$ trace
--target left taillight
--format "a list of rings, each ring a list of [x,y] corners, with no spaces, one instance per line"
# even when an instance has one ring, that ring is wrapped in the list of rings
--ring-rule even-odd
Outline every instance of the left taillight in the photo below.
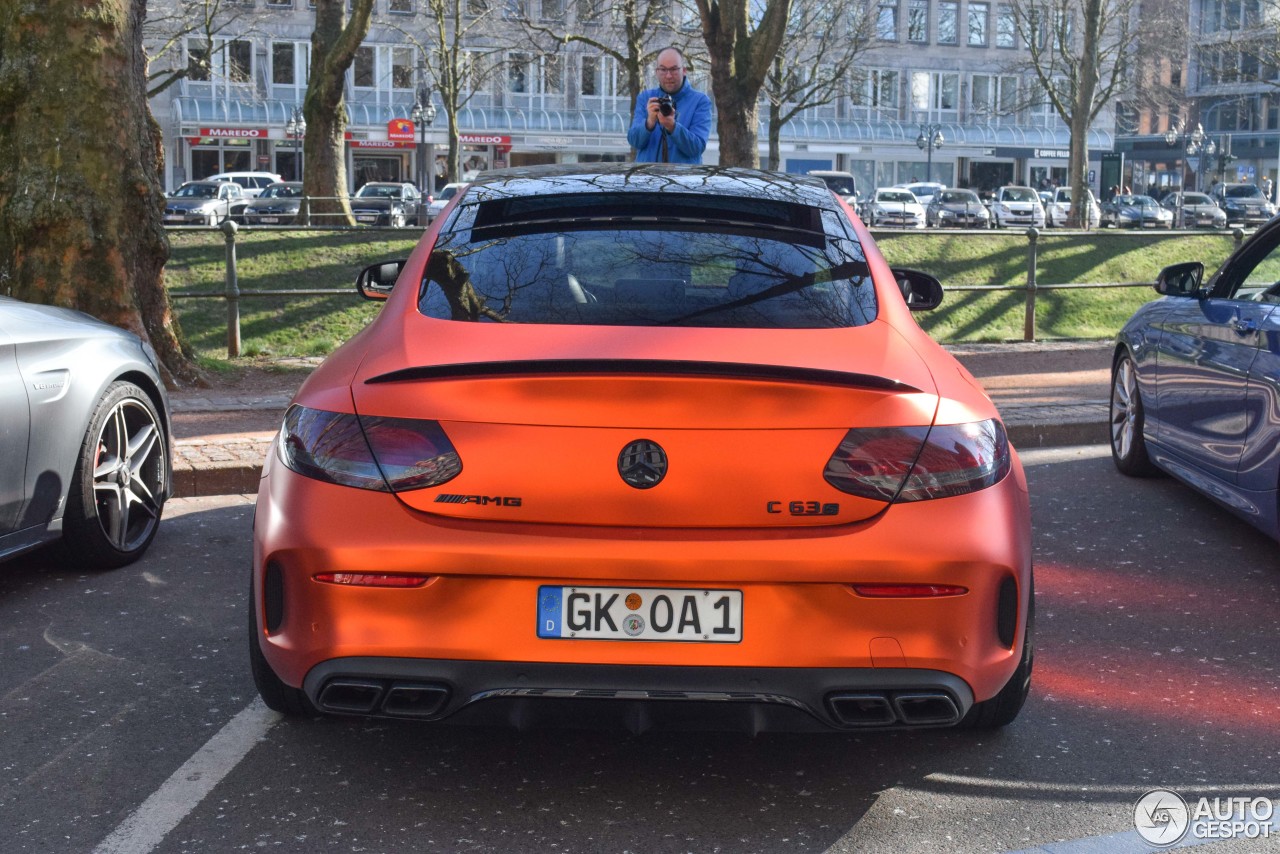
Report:
[[[440,425],[435,421],[371,416],[361,417],[353,414],[332,412],[294,405],[286,411],[278,442],[280,457],[286,466],[302,475],[327,482],[368,490],[401,492],[437,486],[455,477],[461,470],[460,458]]]
[[[1011,463],[1008,441],[1002,422],[992,419],[973,423],[924,427],[859,428],[850,429],[827,463],[823,476],[833,487],[849,494],[884,501],[917,501],[956,496],[984,489],[997,483],[1008,473]]]

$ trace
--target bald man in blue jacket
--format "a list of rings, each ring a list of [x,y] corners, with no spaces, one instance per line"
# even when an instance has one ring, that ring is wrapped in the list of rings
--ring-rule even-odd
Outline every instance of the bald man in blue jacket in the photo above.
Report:
[[[643,90],[637,97],[633,121],[628,133],[628,142],[637,151],[636,162],[662,162],[700,164],[710,131],[711,101],[706,95],[693,89],[687,79],[684,58],[676,48],[668,48],[659,53],[656,68],[659,87]],[[663,115],[658,99],[665,95],[672,98],[672,115]]]

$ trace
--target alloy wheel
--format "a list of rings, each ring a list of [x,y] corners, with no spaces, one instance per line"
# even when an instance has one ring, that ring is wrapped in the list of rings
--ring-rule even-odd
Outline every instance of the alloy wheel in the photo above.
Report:
[[[165,490],[163,457],[165,449],[161,431],[150,410],[136,399],[124,399],[116,405],[105,420],[97,438],[92,480],[97,519],[103,534],[113,547],[123,552],[131,552],[147,541],[158,524]]]

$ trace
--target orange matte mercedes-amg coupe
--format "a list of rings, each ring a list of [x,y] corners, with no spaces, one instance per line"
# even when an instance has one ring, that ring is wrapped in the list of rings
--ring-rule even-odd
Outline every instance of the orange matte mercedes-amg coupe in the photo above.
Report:
[[[910,311],[937,307],[943,288],[933,276],[888,267],[861,221],[819,179],[740,169],[615,164],[542,167],[488,173],[459,192],[407,259],[371,265],[356,280],[364,296],[386,300],[378,317],[312,373],[289,408],[258,492],[249,619],[251,666],[267,705],[290,715],[328,713],[487,723],[786,730],[1005,725],[1016,717],[1028,693],[1032,663],[1030,517],[1025,476],[993,404],[975,379],[917,326]]]

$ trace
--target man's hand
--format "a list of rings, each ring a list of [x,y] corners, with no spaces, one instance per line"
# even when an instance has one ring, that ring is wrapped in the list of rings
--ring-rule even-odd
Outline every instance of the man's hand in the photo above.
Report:
[[[654,129],[655,125],[660,123],[667,132],[673,132],[676,122],[676,115],[673,109],[671,116],[662,116],[659,105],[659,98],[653,97],[648,100],[648,114],[646,120],[646,129],[650,131]]]

